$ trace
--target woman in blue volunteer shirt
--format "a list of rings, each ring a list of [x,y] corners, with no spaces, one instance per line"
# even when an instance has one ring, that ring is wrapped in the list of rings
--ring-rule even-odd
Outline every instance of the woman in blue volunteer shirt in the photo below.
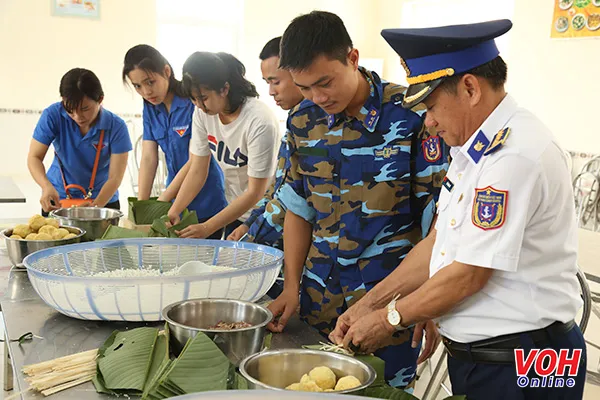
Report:
[[[149,45],[137,45],[126,52],[122,75],[123,81],[129,80],[135,89],[144,99],[143,120],[144,125],[142,155],[139,173],[139,182],[138,199],[144,200],[150,197],[158,163],[158,145],[165,154],[168,171],[167,190],[160,196],[160,200],[169,201],[175,198],[189,168],[189,145],[191,136],[194,105],[184,93],[180,81],[176,80],[171,66],[159,51]],[[223,175],[216,161],[211,157],[206,185],[188,206],[189,210],[195,210],[201,223],[208,220],[225,208],[227,204],[225,196]],[[221,230],[214,233],[210,238],[221,238]]]
[[[46,108],[36,126],[30,146],[27,162],[30,173],[42,190],[41,203],[44,216],[50,211],[60,207],[60,200],[67,198],[66,185],[78,185],[88,190],[92,181],[94,182],[89,202],[93,206],[120,209],[118,191],[127,167],[128,153],[133,149],[126,124],[121,118],[102,107],[104,94],[100,81],[92,71],[80,68],[73,68],[62,77],[59,90],[62,100]],[[54,146],[55,156],[51,166],[46,173],[43,161],[51,144]],[[87,194],[75,189],[69,189],[72,198],[85,198]],[[99,145],[100,153],[96,174],[92,180],[94,166]]]

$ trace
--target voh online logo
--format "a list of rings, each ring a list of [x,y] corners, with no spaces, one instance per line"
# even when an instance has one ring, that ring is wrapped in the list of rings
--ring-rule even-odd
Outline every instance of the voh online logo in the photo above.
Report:
[[[515,362],[517,378],[517,385],[522,388],[529,387],[554,388],[567,387],[571,388],[575,386],[575,378],[578,373],[582,349],[573,349],[571,356],[568,349],[561,349],[559,353],[553,349],[532,349],[526,357],[524,349],[515,349]],[[537,377],[530,378],[528,375],[532,367]]]

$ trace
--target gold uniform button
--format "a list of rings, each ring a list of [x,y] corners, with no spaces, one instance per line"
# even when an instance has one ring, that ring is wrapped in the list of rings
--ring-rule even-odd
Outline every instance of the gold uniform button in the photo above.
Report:
[[[445,251],[441,251],[441,255],[444,256],[445,256],[446,252],[445,254]]]
[[[459,173],[458,176],[459,181],[462,177],[462,173]]]
[[[440,328],[440,324],[438,323],[436,323],[436,327],[439,329]]]
[[[455,226],[456,224],[456,220],[454,219],[452,219],[450,223],[451,226]]]

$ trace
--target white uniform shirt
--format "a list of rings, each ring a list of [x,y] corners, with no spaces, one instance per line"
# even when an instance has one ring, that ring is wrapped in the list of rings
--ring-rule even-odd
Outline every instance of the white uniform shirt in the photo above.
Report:
[[[556,321],[566,322],[573,319],[582,304],[576,277],[577,265],[577,230],[571,181],[565,156],[548,129],[533,114],[517,106],[516,102],[508,95],[463,147],[452,148],[451,153],[453,158],[439,199],[436,242],[434,246],[430,267],[430,276],[455,261],[476,266],[494,269],[491,278],[481,291],[466,299],[447,314],[438,319],[441,334],[454,341],[466,343],[502,335],[543,328]],[[494,145],[494,136],[505,128],[510,128],[510,132],[504,144],[488,155],[483,154]]]
[[[266,104],[255,98],[249,97],[243,105],[239,115],[234,121],[226,125],[221,122],[218,115],[208,115],[196,107],[193,115],[192,136],[190,143],[190,152],[195,155],[202,156],[213,155],[224,173],[225,183],[225,194],[229,204],[248,189],[248,177],[259,178],[273,178],[276,167],[277,154],[281,137],[280,126],[276,117]],[[247,220],[252,210],[248,210],[239,220]]]

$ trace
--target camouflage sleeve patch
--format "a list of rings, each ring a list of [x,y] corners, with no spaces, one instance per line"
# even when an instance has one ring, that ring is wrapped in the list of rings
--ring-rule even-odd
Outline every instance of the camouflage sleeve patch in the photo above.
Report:
[[[412,148],[413,154],[412,161],[413,169],[412,173],[411,190],[416,212],[419,213],[421,224],[422,238],[426,237],[429,232],[436,210],[435,204],[438,200],[441,187],[448,168],[448,161],[449,148],[436,133],[434,129],[428,129],[423,125],[420,133],[414,137]],[[422,116],[423,121],[425,116]]]

